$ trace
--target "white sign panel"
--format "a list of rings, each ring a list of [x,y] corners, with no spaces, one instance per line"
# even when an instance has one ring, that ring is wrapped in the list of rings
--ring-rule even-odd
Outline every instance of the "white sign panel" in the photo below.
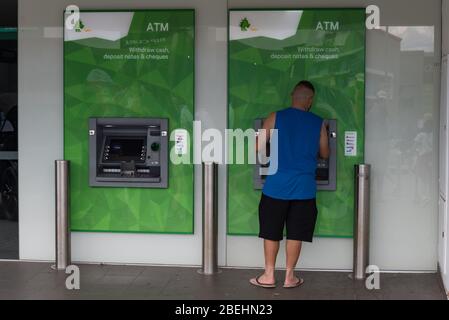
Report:
[[[357,132],[355,131],[346,131],[345,134],[345,156],[350,157],[358,156],[357,155]]]
[[[187,154],[187,146],[188,134],[186,130],[182,129],[177,129],[179,130],[175,130],[175,154],[179,155],[183,155]]]
[[[230,13],[230,40],[238,40],[259,37],[264,37],[281,40],[294,36],[296,34],[303,11],[296,10],[276,11],[262,10],[264,11],[234,11]]]

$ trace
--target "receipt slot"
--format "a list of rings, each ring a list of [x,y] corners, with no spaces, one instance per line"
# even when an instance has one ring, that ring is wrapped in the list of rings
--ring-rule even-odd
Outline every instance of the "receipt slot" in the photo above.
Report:
[[[89,185],[95,187],[132,187],[155,188],[168,188],[168,119],[156,118],[89,118]]]
[[[330,155],[328,159],[323,159],[318,156],[316,175],[317,190],[336,191],[336,180],[337,176],[336,172],[337,168],[337,120],[333,119],[329,120],[323,120],[327,129],[329,140]],[[260,174],[260,169],[263,167],[268,167],[269,163],[265,164],[261,164],[258,157],[256,157],[256,163],[253,176],[254,184],[254,189],[262,189],[263,187],[266,176]],[[254,122],[254,129],[257,131],[263,127],[263,119],[256,119]],[[267,143],[267,149],[266,154],[268,158],[270,154],[269,142]]]

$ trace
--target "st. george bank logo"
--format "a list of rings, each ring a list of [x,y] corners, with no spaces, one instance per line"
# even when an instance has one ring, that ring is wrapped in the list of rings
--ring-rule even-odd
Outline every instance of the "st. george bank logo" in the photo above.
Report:
[[[247,17],[246,17],[241,20],[239,25],[241,30],[242,31],[246,31],[250,30],[251,31],[257,31],[257,28],[253,27],[249,21]]]
[[[84,25],[84,24],[81,19],[78,19],[76,23],[74,28],[75,30],[75,32],[91,32],[92,30]]]

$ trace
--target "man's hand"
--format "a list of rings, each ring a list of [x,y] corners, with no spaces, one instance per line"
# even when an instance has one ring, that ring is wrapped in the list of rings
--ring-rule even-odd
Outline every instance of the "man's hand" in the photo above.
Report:
[[[265,136],[264,134],[260,134],[256,136],[256,154],[259,152],[264,152],[266,147],[267,142],[269,142],[270,138],[271,130],[274,129],[276,117],[276,113],[274,112],[273,112],[264,120],[262,129],[266,130],[265,131]],[[259,150],[259,142],[261,147]]]
[[[329,128],[328,127],[328,123],[324,121],[323,122],[321,129],[320,139],[319,154],[320,158],[324,159],[328,159],[330,154],[329,144],[328,133]]]

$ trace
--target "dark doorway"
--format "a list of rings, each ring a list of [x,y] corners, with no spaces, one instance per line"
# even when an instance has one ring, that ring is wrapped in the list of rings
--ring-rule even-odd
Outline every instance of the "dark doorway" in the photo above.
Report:
[[[18,236],[18,139],[17,128],[18,130],[18,98],[17,37],[17,0],[2,0],[0,3],[0,259],[18,259],[19,255]]]

